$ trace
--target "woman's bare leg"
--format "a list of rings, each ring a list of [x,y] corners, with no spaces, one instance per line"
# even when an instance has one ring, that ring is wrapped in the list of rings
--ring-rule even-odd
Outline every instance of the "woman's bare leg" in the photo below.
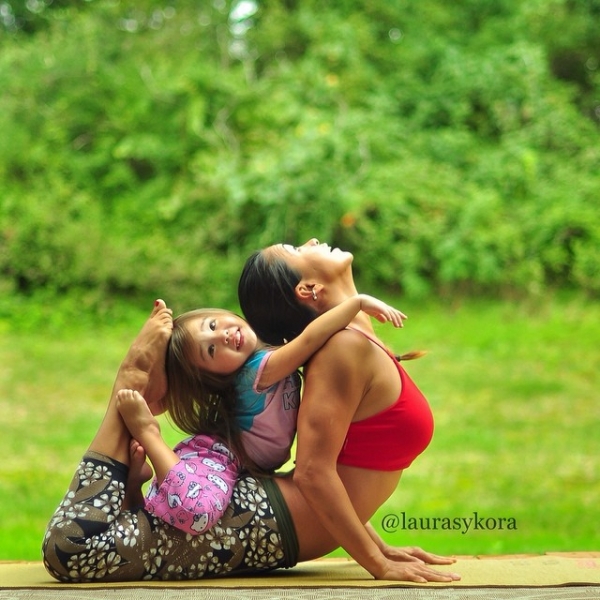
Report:
[[[162,300],[157,300],[150,316],[130,348],[118,371],[105,416],[88,450],[105,455],[126,465],[130,465],[130,446],[131,436],[116,406],[118,390],[125,388],[132,389],[146,396],[150,391],[151,410],[157,414],[162,411],[161,402],[166,387],[164,365],[166,350],[172,331],[172,312]]]

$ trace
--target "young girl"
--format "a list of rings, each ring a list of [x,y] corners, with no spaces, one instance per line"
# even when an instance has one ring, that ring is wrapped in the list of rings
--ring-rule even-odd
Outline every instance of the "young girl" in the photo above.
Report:
[[[145,509],[168,523],[193,535],[209,530],[222,516],[230,501],[232,489],[243,467],[256,472],[272,472],[288,460],[296,428],[296,418],[300,400],[300,380],[297,371],[333,334],[346,327],[360,310],[384,322],[390,322],[396,327],[402,327],[403,313],[370,296],[360,294],[351,297],[312,321],[299,336],[281,347],[269,347],[261,342],[245,320],[233,313],[219,309],[202,309],[186,313],[175,319],[166,359],[169,388],[166,400],[168,413],[176,425],[191,436],[171,450],[162,438],[159,425],[140,394],[129,389],[118,392],[118,409],[135,441],[132,445],[132,462],[145,451],[154,468],[155,477],[146,496]],[[227,430],[215,428],[215,423],[230,424]],[[236,451],[235,457],[220,440]],[[312,289],[312,297],[317,301],[317,291]]]

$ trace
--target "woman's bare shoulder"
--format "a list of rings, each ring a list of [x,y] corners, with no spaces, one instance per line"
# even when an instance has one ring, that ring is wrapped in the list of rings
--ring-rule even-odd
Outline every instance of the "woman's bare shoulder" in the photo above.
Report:
[[[373,345],[366,335],[354,329],[345,329],[337,332],[314,354],[309,363],[316,364],[320,364],[324,362],[334,361],[336,365],[340,366],[344,363],[360,362],[360,360],[369,354]]]

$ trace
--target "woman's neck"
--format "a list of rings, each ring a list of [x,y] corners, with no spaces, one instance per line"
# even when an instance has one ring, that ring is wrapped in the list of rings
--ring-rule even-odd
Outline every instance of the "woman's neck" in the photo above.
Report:
[[[330,289],[327,292],[327,296],[325,304],[325,310],[328,310],[340,304],[344,301],[358,294],[358,293],[353,282],[343,288],[340,288],[334,291]],[[371,318],[365,313],[360,310],[350,323],[350,326],[360,330],[371,335],[374,335]]]
[[[361,311],[355,317],[351,322],[349,326],[353,328],[357,329],[375,338],[375,334],[371,319],[367,314]]]

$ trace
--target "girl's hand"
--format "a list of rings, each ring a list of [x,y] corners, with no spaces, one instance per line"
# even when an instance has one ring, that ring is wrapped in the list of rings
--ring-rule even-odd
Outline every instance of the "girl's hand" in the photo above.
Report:
[[[403,327],[403,320],[408,318],[404,313],[371,296],[364,294],[359,294],[361,305],[361,310],[383,323],[390,322],[396,327]]]

